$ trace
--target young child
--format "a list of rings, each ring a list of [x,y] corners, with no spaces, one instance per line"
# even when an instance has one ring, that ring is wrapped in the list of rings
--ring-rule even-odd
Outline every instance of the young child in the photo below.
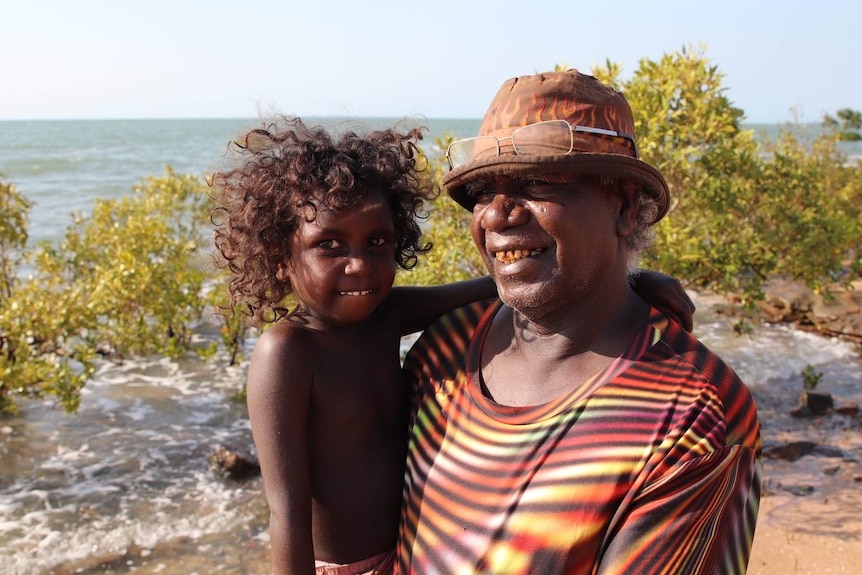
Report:
[[[229,285],[232,304],[242,303],[255,325],[274,324],[261,334],[250,359],[247,390],[249,414],[269,509],[272,566],[275,574],[320,573],[389,573],[392,568],[399,517],[406,450],[407,394],[400,373],[400,337],[423,329],[445,311],[497,294],[490,277],[436,287],[392,287],[397,268],[410,269],[431,246],[422,242],[418,221],[425,201],[437,193],[434,184],[422,177],[417,145],[422,136],[418,128],[402,134],[393,129],[335,137],[322,128],[309,127],[294,117],[268,130],[253,130],[236,143],[246,159],[237,168],[216,174],[213,179],[218,205],[213,217],[220,265],[233,273]],[[638,281],[690,326],[692,306],[677,281],[655,273]],[[284,300],[292,294],[296,306],[289,310]]]
[[[437,191],[429,178],[421,178],[417,145],[422,131],[381,130],[363,136],[350,132],[336,138],[321,128],[311,128],[294,118],[269,131],[253,130],[238,143],[247,159],[235,169],[214,175],[213,182],[219,207],[214,214],[215,240],[223,265],[233,271],[230,287],[232,303],[243,302],[255,324],[274,323],[260,337],[251,356],[247,385],[249,415],[271,516],[270,533],[274,573],[313,573],[350,573],[390,571],[397,533],[406,450],[407,390],[400,377],[400,337],[423,329],[442,313],[475,300],[495,296],[496,290],[490,277],[426,289],[392,287],[397,267],[409,270],[431,246],[421,242],[418,220],[425,202]],[[283,302],[292,293],[296,307],[289,311]]]

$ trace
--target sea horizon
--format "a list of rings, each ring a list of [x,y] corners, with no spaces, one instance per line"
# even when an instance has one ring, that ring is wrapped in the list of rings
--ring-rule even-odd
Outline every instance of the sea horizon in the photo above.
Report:
[[[217,168],[226,157],[228,143],[244,131],[268,122],[271,118],[257,117],[212,118],[133,118],[0,120],[0,176],[33,203],[29,220],[30,241],[34,244],[41,240],[55,241],[61,238],[72,221],[72,214],[88,213],[96,198],[117,198],[131,193],[134,186],[146,177],[163,175],[168,165],[175,173],[201,176]],[[353,116],[345,115],[307,116],[302,118],[306,124],[362,131],[387,127],[403,122],[408,126],[423,126],[427,128],[420,146],[433,157],[443,152],[436,141],[451,136],[457,138],[474,136],[478,131],[482,118],[454,118],[415,116]],[[743,124],[741,128],[755,131],[759,137],[771,139],[784,127],[795,128],[807,137],[815,137],[827,129],[816,123]],[[852,160],[862,157],[862,142],[841,142],[838,148]]]

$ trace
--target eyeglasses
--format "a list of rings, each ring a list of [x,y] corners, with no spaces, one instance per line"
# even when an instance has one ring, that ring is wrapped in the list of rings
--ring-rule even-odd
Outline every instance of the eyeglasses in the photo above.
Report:
[[[511,136],[500,138],[490,135],[467,138],[455,141],[448,148],[445,154],[452,169],[462,166],[470,162],[501,155],[501,143],[511,140],[511,148],[515,155],[564,155],[573,152],[576,140],[575,133],[581,133],[596,136],[622,139],[623,144],[630,147],[633,157],[637,158],[637,149],[633,135],[613,130],[571,124],[565,120],[550,120],[527,125],[514,130]]]

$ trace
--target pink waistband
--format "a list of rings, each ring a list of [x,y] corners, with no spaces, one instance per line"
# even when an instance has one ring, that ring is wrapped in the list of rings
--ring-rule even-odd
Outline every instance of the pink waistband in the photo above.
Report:
[[[339,564],[322,561],[315,561],[315,571],[316,575],[385,575],[392,573],[394,564],[395,550],[393,549],[366,559],[346,564]]]

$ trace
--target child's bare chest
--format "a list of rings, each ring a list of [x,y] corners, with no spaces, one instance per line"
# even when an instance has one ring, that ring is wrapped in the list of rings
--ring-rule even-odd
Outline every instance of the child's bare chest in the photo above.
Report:
[[[341,437],[341,444],[352,442],[343,435],[348,432],[355,441],[365,441],[379,433],[392,433],[402,425],[406,406],[406,387],[402,380],[399,357],[400,338],[396,335],[367,333],[355,338],[333,338],[324,346],[317,346],[323,352],[314,357],[310,412],[310,424],[320,438],[326,438],[334,434]]]

